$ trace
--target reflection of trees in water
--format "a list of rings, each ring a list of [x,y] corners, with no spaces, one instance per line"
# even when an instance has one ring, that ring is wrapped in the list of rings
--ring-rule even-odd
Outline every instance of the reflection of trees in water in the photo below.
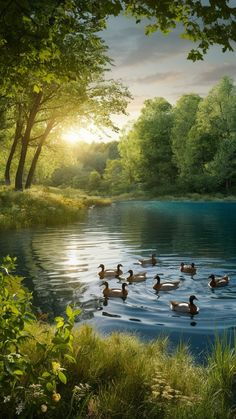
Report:
[[[211,256],[215,254],[221,254],[225,257],[234,256],[233,249],[235,245],[235,241],[232,229],[236,232],[235,213],[236,205],[232,203],[183,203],[179,202],[163,203],[153,201],[151,202],[132,202],[128,204],[119,204],[108,210],[103,215],[102,220],[98,217],[96,221],[103,223],[105,229],[111,232],[116,228],[122,235],[121,240],[125,238],[129,244],[142,249],[148,248],[155,249],[160,253],[193,253],[198,255]],[[110,220],[114,220],[113,224]]]

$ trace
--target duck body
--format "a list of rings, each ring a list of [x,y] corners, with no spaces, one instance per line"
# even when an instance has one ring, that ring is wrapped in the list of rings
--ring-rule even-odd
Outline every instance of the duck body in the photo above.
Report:
[[[146,259],[140,259],[138,260],[139,264],[144,265],[142,266],[149,265],[155,266],[157,263],[156,254],[152,254],[151,257],[152,258]]]
[[[196,268],[194,263],[192,263],[189,265],[187,265],[182,262],[180,266],[180,271],[184,273],[188,273],[194,275],[192,274],[196,274]]]
[[[147,279],[146,276],[146,272],[142,272],[135,274],[134,275],[133,270],[129,270],[128,273],[130,274],[128,278],[127,276],[127,281],[130,282],[141,282],[146,280]]]
[[[197,300],[197,298],[193,295],[192,294],[189,298],[189,302],[184,302],[170,301],[170,306],[172,310],[179,312],[185,313],[189,313],[193,315],[198,313],[199,311],[199,307],[196,306],[193,302],[193,300]]]
[[[156,284],[153,287],[154,290],[159,291],[170,291],[178,288],[180,284],[180,280],[176,281],[170,282],[172,281],[166,282],[161,283],[159,275],[157,275],[153,278],[157,280]]]
[[[209,280],[210,278],[211,280],[208,284],[209,287],[213,289],[215,288],[227,286],[229,284],[230,278],[226,275],[224,275],[223,277],[219,277],[217,279],[214,274],[213,274],[209,276]]]
[[[128,290],[126,289],[127,283],[123,283],[121,289],[117,288],[109,288],[108,282],[106,280],[104,283],[105,289],[104,287],[103,293],[104,297],[115,297],[126,298],[128,294]]]
[[[123,266],[122,264],[118,264],[116,269],[106,269],[105,271],[105,267],[104,264],[100,264],[98,268],[101,268],[101,270],[98,274],[101,279],[103,279],[105,277],[115,277],[119,276],[124,272],[119,268]]]

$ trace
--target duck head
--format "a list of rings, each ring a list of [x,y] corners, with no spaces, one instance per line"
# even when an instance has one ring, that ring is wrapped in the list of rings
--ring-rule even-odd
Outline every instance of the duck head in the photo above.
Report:
[[[131,270],[128,270],[128,273],[131,275],[129,276],[133,276],[133,270],[129,269]]]
[[[191,267],[194,268],[195,268],[195,264],[193,263],[191,263]]]
[[[105,268],[104,264],[101,264],[97,267],[100,268],[102,269],[103,272]]]
[[[210,279],[215,280],[215,276],[216,275],[212,274],[207,278]]]
[[[198,300],[198,298],[196,296],[192,295],[189,297],[189,300],[190,304],[193,304],[193,300]]]
[[[122,290],[124,291],[126,287],[128,284],[126,283],[122,283]]]
[[[110,287],[109,286],[108,282],[106,281],[104,281],[103,284],[105,287],[106,288]]]
[[[117,269],[118,271],[120,267],[124,267],[123,266],[121,263],[117,265]]]
[[[158,285],[159,283],[160,285],[160,279],[159,275],[157,275],[153,278],[156,279]]]

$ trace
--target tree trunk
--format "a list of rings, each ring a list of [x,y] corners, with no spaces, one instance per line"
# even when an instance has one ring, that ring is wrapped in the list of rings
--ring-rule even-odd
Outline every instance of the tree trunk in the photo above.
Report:
[[[26,189],[29,189],[31,187],[33,179],[35,172],[36,167],[42,148],[43,145],[53,126],[54,122],[54,120],[50,120],[48,123],[45,131],[41,138],[41,139],[38,145],[31,164],[27,178],[25,186]]]
[[[24,136],[23,135],[22,142],[21,153],[20,157],[16,174],[15,183],[15,190],[23,190],[23,174],[26,157],[31,132],[37,113],[39,109],[40,103],[43,93],[41,92],[37,94],[36,94],[34,102],[30,112]]]
[[[23,126],[22,115],[22,110],[21,105],[19,105],[17,122],[16,123],[15,133],[14,138],[9,155],[6,165],[5,170],[4,176],[5,178],[5,183],[8,187],[10,184],[10,173],[11,165],[15,152],[18,142],[21,136]]]

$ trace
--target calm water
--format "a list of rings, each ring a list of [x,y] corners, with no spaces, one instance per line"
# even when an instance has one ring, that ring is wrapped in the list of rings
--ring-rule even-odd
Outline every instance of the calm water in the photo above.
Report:
[[[17,273],[24,275],[27,284],[33,292],[35,303],[52,316],[62,314],[68,302],[82,307],[83,313],[78,322],[85,321],[93,325],[101,332],[108,333],[113,330],[132,331],[147,339],[168,334],[174,344],[180,339],[188,341],[194,353],[198,355],[212,339],[216,333],[233,332],[236,327],[236,203],[215,203],[161,202],[153,201],[143,202],[134,201],[115,204],[106,208],[94,208],[88,211],[83,221],[69,226],[0,233],[0,248],[1,256],[9,254],[18,258]],[[147,257],[153,252],[157,253],[159,261],[158,266],[145,268],[149,276],[146,282],[129,285],[128,299],[109,299],[106,306],[103,302],[101,281],[98,276],[98,265],[103,262],[107,268],[113,268],[119,263],[123,263],[124,279],[128,276],[127,271],[132,268],[135,273],[144,269],[136,263],[138,258]],[[193,317],[187,314],[180,314],[169,310],[169,300],[187,301],[190,294],[195,294],[198,298],[199,314]],[[162,281],[182,279],[180,288],[174,291],[156,294],[152,288],[154,283],[153,278],[158,272]],[[207,285],[210,273],[218,275],[229,274],[231,278],[230,286],[212,291]],[[186,263],[196,262],[197,274],[193,277],[179,273],[179,266],[182,261]],[[109,279],[110,287],[122,287],[117,279]]]

